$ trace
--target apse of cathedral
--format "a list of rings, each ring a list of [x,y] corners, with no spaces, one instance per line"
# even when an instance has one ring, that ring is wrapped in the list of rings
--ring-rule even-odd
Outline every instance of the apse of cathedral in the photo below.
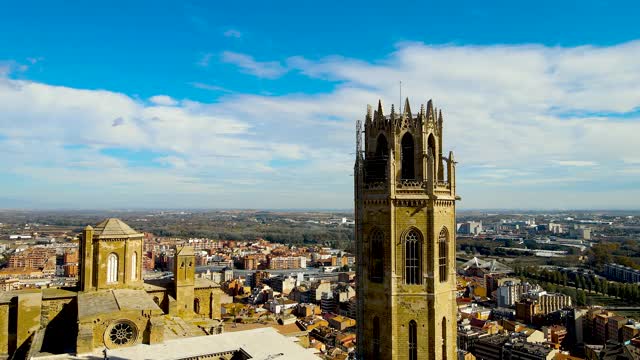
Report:
[[[430,100],[416,113],[412,113],[408,98],[402,111],[396,112],[394,106],[386,116],[380,101],[375,111],[368,105],[363,132],[362,123],[358,124],[355,172],[355,191],[358,310],[357,318],[358,358],[369,359],[402,359],[410,360],[437,359],[452,360],[456,359],[455,246],[455,203],[457,199],[455,184],[455,161],[452,151],[443,156],[443,117]]]
[[[61,289],[49,288],[13,291],[0,293],[0,357],[25,358],[45,354],[80,354],[141,344],[156,344],[168,339],[210,334],[218,331],[221,291],[218,284],[206,279],[195,278],[195,257],[193,249],[187,246],[177,248],[174,260],[174,279],[153,281],[143,281],[142,273],[143,234],[134,230],[119,219],[110,218],[93,227],[87,225],[80,237],[80,271],[77,289]]]

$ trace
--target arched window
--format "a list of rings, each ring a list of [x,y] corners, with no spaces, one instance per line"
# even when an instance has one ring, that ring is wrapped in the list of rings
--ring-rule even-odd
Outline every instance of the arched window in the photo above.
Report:
[[[380,323],[379,319],[376,315],[373,319],[373,326],[372,333],[373,337],[372,342],[372,359],[376,360],[380,360]]]
[[[200,300],[197,298],[195,298],[194,301],[194,311],[196,314],[200,314]]]
[[[414,160],[414,156],[415,152],[413,136],[407,132],[403,137],[401,143],[402,150],[401,153],[401,179],[413,180],[415,179]]]
[[[422,239],[419,233],[415,229],[411,229],[405,236],[405,284],[421,284],[421,263],[422,243]]]
[[[429,154],[434,157],[433,158],[433,166],[429,170],[433,172],[432,177],[433,175],[433,180],[440,179],[438,174],[435,172],[437,168],[436,166],[440,166],[439,162],[438,155],[436,152],[436,143],[433,134],[430,134],[428,138],[427,145],[428,149],[427,154]]]
[[[384,235],[382,231],[378,230],[374,230],[370,238],[370,257],[369,262],[370,270],[370,280],[373,282],[382,282],[384,275]]]
[[[439,276],[440,282],[446,282],[448,279],[448,233],[446,229],[447,228],[443,228],[439,234],[438,243],[439,255],[438,253],[439,261]]]
[[[409,323],[409,337],[408,335],[409,360],[418,360],[418,356],[417,335],[417,323],[413,320],[412,319]]]
[[[131,260],[131,280],[137,280],[138,278],[138,273],[137,256],[137,252],[133,252]]]
[[[440,357],[444,360],[447,360],[447,321],[446,317],[443,317],[442,322],[442,356]]]
[[[388,143],[386,137],[382,134],[380,134],[377,139],[376,143],[376,147],[375,156],[378,157],[384,157],[388,156]]]
[[[435,139],[433,135],[434,134],[430,134],[428,140],[428,152],[430,152],[435,158],[436,154],[436,148]]]
[[[107,262],[107,283],[114,283],[118,281],[118,256],[114,253],[112,253],[108,255]]]

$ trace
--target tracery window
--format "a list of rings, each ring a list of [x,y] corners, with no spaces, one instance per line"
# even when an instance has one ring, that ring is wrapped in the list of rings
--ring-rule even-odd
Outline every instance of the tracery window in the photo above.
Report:
[[[196,314],[200,314],[200,300],[197,298],[195,298],[194,301],[194,311]]]
[[[370,272],[370,280],[373,282],[382,282],[384,275],[384,235],[382,231],[378,230],[374,230],[370,238],[370,256],[369,260]]]
[[[105,336],[105,345],[110,348],[119,347],[131,345],[137,341],[138,331],[136,327],[132,322],[126,320],[122,320],[112,324],[106,331]]]
[[[439,259],[439,276],[440,282],[446,282],[448,279],[448,247],[449,243],[448,240],[448,232],[444,227],[439,234],[438,242],[439,254],[438,253]]]
[[[114,253],[112,253],[108,255],[107,262],[107,283],[114,283],[118,281],[118,256]]]
[[[414,228],[405,235],[404,243],[405,241],[405,284],[421,284],[422,281],[421,276],[421,266],[422,244],[422,239],[419,233]]]
[[[418,360],[418,356],[417,335],[417,323],[413,320],[412,319],[409,323],[409,335],[408,340],[409,360]]]

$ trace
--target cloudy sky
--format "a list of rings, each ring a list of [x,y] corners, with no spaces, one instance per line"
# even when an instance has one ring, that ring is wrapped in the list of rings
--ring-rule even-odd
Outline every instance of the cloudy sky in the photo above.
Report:
[[[366,106],[382,99],[386,112],[399,101],[399,81],[414,110],[431,98],[444,113],[445,147],[457,153],[460,208],[519,208],[558,209],[575,208],[636,209],[640,207],[640,60],[640,9],[630,1],[607,5],[593,1],[538,1],[526,6],[512,0],[479,6],[477,1],[432,5],[427,2],[321,2],[257,2],[112,2],[96,4],[23,1],[3,6],[0,22],[0,208],[352,208],[355,120],[364,118]]]

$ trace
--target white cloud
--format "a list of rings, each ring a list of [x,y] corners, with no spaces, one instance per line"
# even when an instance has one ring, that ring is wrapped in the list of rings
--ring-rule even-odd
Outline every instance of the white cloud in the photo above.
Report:
[[[315,60],[298,57],[261,62],[248,55],[225,52],[222,60],[237,65],[245,72],[265,78],[276,78],[289,71],[337,83],[332,92],[273,96],[231,93],[211,104],[182,100],[171,105],[165,101],[144,103],[124,94],[109,91],[75,89],[0,77],[0,141],[3,148],[0,160],[19,175],[41,179],[51,173],[52,180],[91,188],[98,171],[92,173],[80,166],[104,162],[112,170],[98,183],[107,190],[111,181],[147,202],[150,194],[175,194],[166,204],[203,207],[302,207],[347,208],[352,206],[352,177],[355,119],[363,119],[367,104],[383,99],[386,114],[398,97],[398,80],[403,80],[403,94],[409,95],[414,112],[430,97],[444,113],[444,148],[456,150],[459,187],[463,207],[489,208],[502,207],[637,207],[639,196],[636,167],[640,154],[636,136],[640,131],[640,118],[631,112],[640,107],[640,63],[632,60],[640,57],[640,41],[615,46],[566,48],[535,45],[511,46],[431,46],[418,43],[403,43],[383,60],[372,62],[335,56]],[[125,161],[102,154],[101,149],[113,147],[155,153],[152,163],[164,166],[140,171]],[[219,91],[227,90],[195,81],[193,87]],[[84,144],[88,149],[69,150],[66,144]],[[200,59],[204,66],[209,66],[210,54]],[[616,189],[632,187],[627,196]]]
[[[242,33],[240,31],[233,29],[228,29],[230,30],[226,30],[223,34],[225,37],[236,38],[240,38],[242,37]]]
[[[208,67],[213,55],[212,53],[207,53],[203,55],[202,55],[200,59],[198,60],[197,65],[201,66],[202,67]]]
[[[552,160],[552,163],[557,165],[571,167],[590,167],[597,166],[597,163],[593,161],[571,160]]]
[[[242,71],[262,78],[275,79],[285,74],[288,70],[277,61],[260,62],[255,60],[254,58],[248,55],[229,51],[224,51],[221,58],[223,62],[234,64],[239,67]]]
[[[213,91],[227,92],[229,93],[234,92],[230,90],[220,86],[210,84],[199,82],[193,82],[189,84],[196,88]]]
[[[157,96],[153,96],[148,100],[152,103],[156,105],[165,106],[174,106],[178,104],[178,102],[169,96],[165,95],[155,95]]]

